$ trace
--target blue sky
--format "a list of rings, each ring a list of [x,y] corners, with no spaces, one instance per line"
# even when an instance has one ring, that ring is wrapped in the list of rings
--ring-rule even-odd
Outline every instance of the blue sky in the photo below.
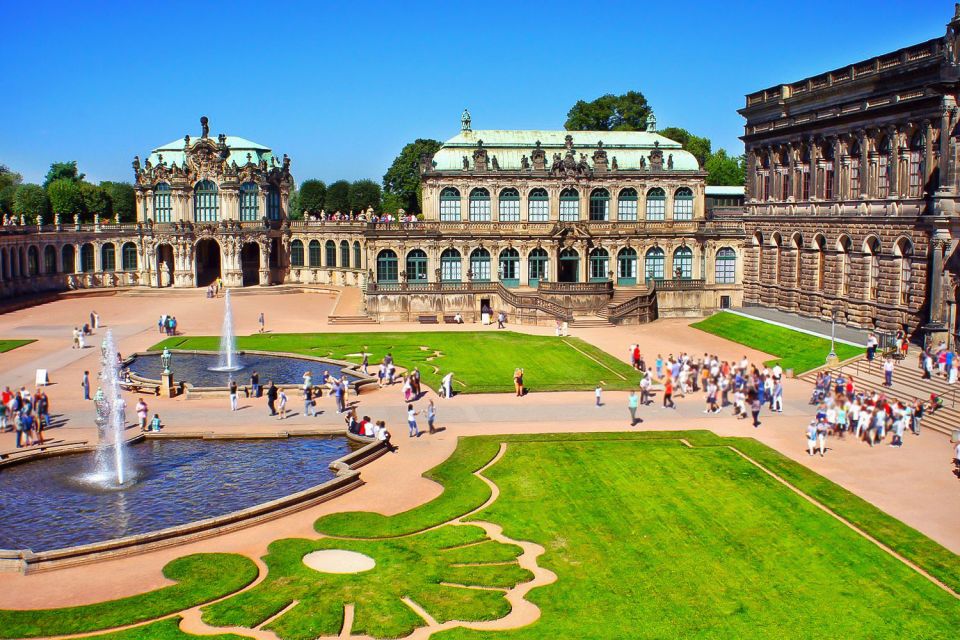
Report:
[[[746,93],[801,78],[944,34],[954,3],[939,0],[759,2],[605,2],[597,0],[534,2],[209,2],[3,2],[5,31],[0,43],[6,76],[0,106],[0,162],[39,182],[51,161],[76,159],[91,180],[131,180],[131,157],[188,134],[199,135],[199,116],[208,115],[212,132],[243,136],[291,156],[296,179],[380,178],[404,143],[423,136],[444,140],[458,133],[461,109],[470,107],[474,129],[561,128],[574,101],[633,89],[642,91],[655,109],[660,127],[681,126],[740,154],[742,121],[737,112]]]

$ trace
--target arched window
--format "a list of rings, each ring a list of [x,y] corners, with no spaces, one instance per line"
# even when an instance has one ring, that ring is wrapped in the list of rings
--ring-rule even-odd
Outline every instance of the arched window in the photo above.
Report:
[[[875,237],[871,237],[864,243],[864,251],[866,264],[867,286],[867,291],[868,299],[873,300],[877,300],[878,296],[879,280],[879,257],[881,249],[880,243]]]
[[[311,240],[308,245],[308,263],[310,267],[321,267],[321,246],[319,240]]]
[[[625,188],[620,191],[618,198],[618,210],[617,214],[618,220],[627,221],[636,221],[638,214],[638,195],[636,190],[632,188]]]
[[[813,242],[817,253],[816,258],[816,290],[823,291],[825,287],[826,246],[825,240],[822,235],[818,235]]]
[[[267,216],[269,220],[281,220],[281,195],[278,189],[274,185],[267,188],[266,198]]]
[[[764,240],[761,232],[757,231],[754,236],[753,244],[757,252],[757,282],[763,282],[764,260]]]
[[[64,245],[61,251],[61,256],[62,268],[64,273],[72,273],[76,272],[76,253],[73,245]]]
[[[505,286],[512,287],[518,286],[520,278],[519,273],[519,252],[513,248],[506,248],[500,252],[498,263],[498,278]]]
[[[388,249],[380,251],[377,257],[376,266],[377,283],[395,283],[399,280],[397,255],[394,251]]]
[[[579,194],[577,190],[572,188],[567,188],[560,192],[560,206],[559,217],[560,221],[577,221],[579,218]]]
[[[354,265],[353,265],[355,269],[361,269],[361,246],[359,241],[355,241],[353,245],[353,251]]]
[[[910,240],[903,238],[897,244],[896,251],[897,259],[899,263],[899,292],[898,299],[900,305],[909,305],[909,295],[911,287],[912,273],[913,246]]]
[[[549,259],[547,251],[541,248],[536,248],[531,251],[528,256],[528,285],[536,288],[541,280],[546,281],[548,277]]]
[[[348,268],[350,264],[350,247],[348,241],[342,240],[339,245],[340,253],[340,266],[344,268]]]
[[[839,256],[839,260],[840,282],[839,291],[841,295],[847,295],[850,293],[851,271],[851,256],[852,244],[849,238],[843,236],[838,241],[837,248]]]
[[[645,279],[663,280],[665,273],[665,255],[663,249],[655,247],[648,250],[645,255]]]
[[[774,233],[771,239],[774,249],[773,282],[780,284],[782,281],[782,239],[779,233]]]
[[[52,245],[47,245],[44,249],[44,272],[50,274],[57,272],[57,266],[56,262],[57,254],[56,248]]]
[[[491,205],[489,192],[483,188],[475,188],[470,192],[469,199],[469,215],[471,221],[491,221]]]
[[[407,254],[406,261],[406,276],[409,282],[414,283],[426,283],[428,279],[428,260],[426,252],[420,249],[413,249]]]
[[[94,246],[90,243],[87,243],[81,246],[80,255],[80,270],[84,273],[93,272],[95,268]]]
[[[673,214],[675,220],[689,221],[693,219],[694,201],[692,189],[683,187],[676,190],[674,195]]]
[[[138,264],[137,248],[134,242],[128,242],[122,245],[121,254],[121,265],[123,271],[136,271]]]
[[[246,182],[240,185],[239,196],[239,213],[241,221],[255,221],[259,220],[258,202],[259,200],[259,189],[256,183],[250,182]]]
[[[462,278],[462,260],[460,252],[452,248],[448,248],[441,253],[441,281],[450,282],[460,282]]]
[[[336,245],[334,241],[328,240],[325,244],[325,267],[337,267],[336,257]]]
[[[470,253],[470,269],[472,273],[472,277],[474,281],[490,281],[491,277],[491,257],[489,252],[484,248],[477,248]]]
[[[925,136],[922,130],[916,132],[911,141],[908,160],[908,197],[921,197],[923,194],[923,190],[925,179],[925,151],[926,145]]]
[[[154,189],[154,218],[156,223],[167,223],[172,222],[172,211],[171,188],[168,183],[161,182],[156,185]]]
[[[646,199],[646,208],[645,215],[646,219],[655,221],[664,220],[665,216],[665,193],[663,189],[659,188],[652,188],[647,192]]]
[[[689,247],[681,246],[674,251],[673,258],[673,272],[674,278],[679,279],[688,280],[692,278],[692,264],[693,252]]]
[[[803,240],[801,234],[795,234],[793,238],[794,267],[795,271],[794,276],[794,283],[797,287],[801,287],[802,279],[803,251]]]
[[[40,266],[39,262],[39,249],[35,246],[30,246],[28,249],[27,258],[28,276],[34,276],[38,275]]]
[[[636,250],[630,247],[625,247],[620,250],[617,257],[618,266],[617,271],[617,283],[624,286],[635,285],[637,281],[638,258]]]
[[[440,209],[439,213],[441,221],[459,221],[461,216],[460,211],[460,193],[456,188],[448,187],[443,189],[440,195]]]
[[[889,186],[890,182],[889,178],[890,170],[890,142],[888,137],[884,137],[878,146],[877,169],[877,198],[887,198],[889,194]]]
[[[590,271],[589,275],[590,281],[597,282],[605,281],[609,279],[609,254],[607,250],[599,247],[592,249],[589,255],[589,265]]]
[[[718,284],[734,284],[736,281],[736,253],[734,249],[730,247],[723,247],[717,251],[715,262],[715,282]]]
[[[528,221],[533,222],[545,222],[549,220],[549,197],[547,191],[541,188],[531,190],[528,196]]]
[[[209,180],[203,180],[196,184],[194,192],[194,219],[198,222],[211,222],[219,220],[219,197],[217,185]]]
[[[859,198],[861,193],[861,161],[862,163],[861,148],[859,142],[854,141],[851,145],[849,155],[849,175],[848,198],[853,199]]]
[[[291,240],[290,249],[290,258],[292,267],[304,267],[304,246],[302,241],[298,239]]]
[[[605,189],[599,188],[594,190],[590,193],[589,208],[589,219],[595,221],[605,221],[609,220],[609,205],[610,197],[609,192]]]
[[[499,195],[499,208],[498,215],[500,221],[512,222],[516,222],[520,221],[520,196],[518,190],[513,188],[502,189]]]

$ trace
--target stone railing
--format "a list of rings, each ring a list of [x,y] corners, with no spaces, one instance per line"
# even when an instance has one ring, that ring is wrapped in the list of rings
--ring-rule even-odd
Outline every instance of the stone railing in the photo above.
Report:
[[[612,294],[613,290],[613,282],[609,281],[582,283],[552,282],[539,281],[537,289],[539,293],[560,294]]]
[[[638,295],[622,303],[615,305],[611,304],[607,310],[607,317],[610,322],[617,324],[629,318],[636,317],[639,322],[649,322],[656,319],[657,308],[656,305],[656,292],[654,287],[650,286],[647,291],[638,293]]]
[[[428,293],[433,294],[454,293],[495,294],[506,303],[518,309],[539,311],[561,320],[570,320],[572,316],[571,312],[559,303],[541,297],[537,294],[522,294],[511,291],[498,282],[441,282],[419,283],[398,282],[394,283],[372,282],[367,285],[366,293],[370,294],[385,293],[393,293],[407,295]]]
[[[700,290],[704,289],[706,283],[705,279],[684,279],[659,280],[652,279],[648,281],[652,283],[655,290],[670,291],[687,291]]]

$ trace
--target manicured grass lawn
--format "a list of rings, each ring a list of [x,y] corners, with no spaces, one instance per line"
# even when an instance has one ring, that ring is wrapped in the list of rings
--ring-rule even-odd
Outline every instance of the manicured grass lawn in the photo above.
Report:
[[[825,359],[830,351],[830,340],[814,336],[730,313],[720,312],[690,326],[778,357],[765,363],[770,367],[779,362],[784,369],[793,369],[797,375],[825,364]],[[841,361],[865,352],[865,349],[837,342],[835,346],[837,356]]]
[[[608,389],[623,390],[638,387],[638,374],[626,363],[576,338],[560,338],[491,330],[480,332],[269,334],[237,337],[237,349],[277,351],[331,357],[359,363],[364,350],[370,354],[370,365],[378,364],[387,352],[392,353],[397,366],[409,369],[419,367],[423,382],[435,390],[444,374],[454,371],[454,393],[513,392],[513,373],[516,367],[525,368],[524,385],[532,391],[591,390],[602,380]],[[219,349],[219,337],[168,338],[150,349],[158,350],[167,347],[179,349],[214,350]]]
[[[29,339],[24,340],[12,339],[0,339],[0,353],[4,353],[28,344],[35,342],[35,340]]]

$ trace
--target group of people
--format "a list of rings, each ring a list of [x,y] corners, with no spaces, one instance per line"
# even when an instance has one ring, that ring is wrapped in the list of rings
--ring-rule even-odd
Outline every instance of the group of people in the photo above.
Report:
[[[960,378],[960,356],[948,348],[945,342],[941,341],[935,348],[931,347],[924,348],[918,355],[918,366],[923,373],[923,379],[932,379],[936,376],[941,378],[948,384],[955,384]]]
[[[174,315],[163,314],[159,317],[157,325],[159,333],[169,336],[175,336],[177,333],[178,322]]]
[[[206,292],[206,298],[217,298],[220,294],[223,289],[223,284],[221,278],[218,277],[214,282],[207,287]]]
[[[24,386],[14,393],[8,385],[0,394],[0,432],[15,431],[17,448],[44,443],[44,430],[50,425],[50,404],[48,396],[42,389],[37,389],[33,394]]]

